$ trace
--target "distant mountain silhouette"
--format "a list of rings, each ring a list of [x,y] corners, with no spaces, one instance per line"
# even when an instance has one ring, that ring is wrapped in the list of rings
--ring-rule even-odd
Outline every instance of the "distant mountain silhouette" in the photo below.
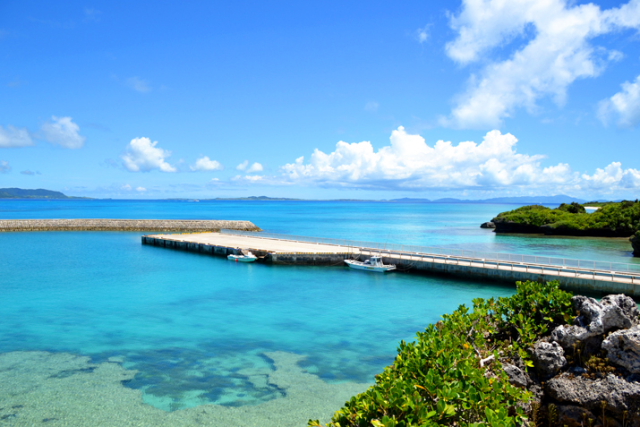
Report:
[[[71,198],[60,192],[42,189],[35,189],[35,190],[15,188],[0,188],[0,198],[4,199],[11,198],[11,199],[18,198],[35,198],[42,199],[40,198],[53,199],[67,199]]]
[[[556,204],[576,202],[579,203],[584,203],[587,201],[564,195],[555,195],[553,196],[530,196],[504,197],[476,200],[449,198],[443,198],[435,200],[414,198],[403,198],[390,200],[390,202],[419,203],[478,203],[497,204],[501,203],[534,204]]]

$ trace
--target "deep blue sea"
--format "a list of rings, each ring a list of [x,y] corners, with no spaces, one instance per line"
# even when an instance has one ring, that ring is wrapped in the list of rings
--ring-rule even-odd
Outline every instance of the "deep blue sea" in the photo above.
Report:
[[[330,384],[371,383],[375,374],[392,362],[399,340],[412,340],[416,332],[474,298],[511,295],[515,288],[499,284],[404,274],[371,274],[342,267],[297,267],[231,263],[222,258],[141,245],[140,233],[96,232],[0,233],[0,353],[23,351],[65,352],[90,357],[95,364],[114,359],[125,368],[139,371],[124,387],[142,390],[144,403],[171,412],[208,404],[239,407],[279,400],[287,392],[272,384],[257,386],[254,378],[242,372],[274,369],[265,353],[284,352],[307,357],[298,365]],[[248,219],[264,230],[279,233],[475,250],[633,263],[629,242],[623,239],[554,238],[531,236],[500,236],[479,227],[480,223],[519,205],[465,204],[426,204],[363,202],[132,201],[102,200],[0,200],[0,219],[45,218]]]

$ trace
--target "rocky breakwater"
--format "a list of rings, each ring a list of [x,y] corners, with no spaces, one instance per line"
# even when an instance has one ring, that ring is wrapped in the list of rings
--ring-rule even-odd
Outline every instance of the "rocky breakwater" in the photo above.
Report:
[[[249,221],[213,220],[172,220],[128,219],[36,219],[32,220],[0,220],[0,232],[48,231],[152,231],[175,232],[215,232],[224,229],[229,229],[249,231],[262,231],[256,225]]]
[[[572,297],[572,303],[578,315],[572,325],[557,326],[550,335],[537,342],[531,350],[535,370],[508,364],[503,365],[513,384],[529,389],[537,396],[532,408],[534,425],[585,426],[615,426],[640,427],[640,312],[634,300],[624,295],[609,295],[600,301],[582,296]]]

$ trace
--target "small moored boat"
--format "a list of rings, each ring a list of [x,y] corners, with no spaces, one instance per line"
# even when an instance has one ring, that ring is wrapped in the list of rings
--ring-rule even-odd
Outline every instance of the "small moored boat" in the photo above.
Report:
[[[386,272],[396,270],[396,265],[388,264],[383,264],[381,257],[377,256],[373,256],[366,261],[348,260],[343,261],[351,268],[371,271],[382,272]]]
[[[257,260],[257,257],[249,251],[247,254],[243,254],[237,255],[232,254],[227,256],[227,259],[231,261],[238,262],[253,262]]]

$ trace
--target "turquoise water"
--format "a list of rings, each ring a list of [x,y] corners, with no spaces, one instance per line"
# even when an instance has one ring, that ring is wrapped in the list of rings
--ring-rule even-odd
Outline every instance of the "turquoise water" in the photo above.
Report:
[[[257,386],[243,371],[273,368],[264,353],[280,351],[307,356],[301,366],[329,383],[367,383],[393,360],[398,341],[412,339],[415,333],[473,298],[511,295],[514,288],[496,284],[403,274],[370,274],[341,267],[293,267],[229,263],[223,258],[140,245],[141,233],[91,232],[1,233],[0,237],[0,352],[39,350],[85,355],[100,363],[114,357],[126,368],[139,370],[137,376],[125,386],[144,391],[144,401],[168,412],[209,403],[230,406],[255,405],[283,397],[283,391],[274,385]],[[631,262],[627,241],[600,239],[546,239],[537,237],[501,236],[478,228],[479,224],[513,205],[426,205],[338,202],[258,202],[4,201],[0,203],[0,218],[141,218],[246,219],[271,232],[389,242],[452,247]]]

